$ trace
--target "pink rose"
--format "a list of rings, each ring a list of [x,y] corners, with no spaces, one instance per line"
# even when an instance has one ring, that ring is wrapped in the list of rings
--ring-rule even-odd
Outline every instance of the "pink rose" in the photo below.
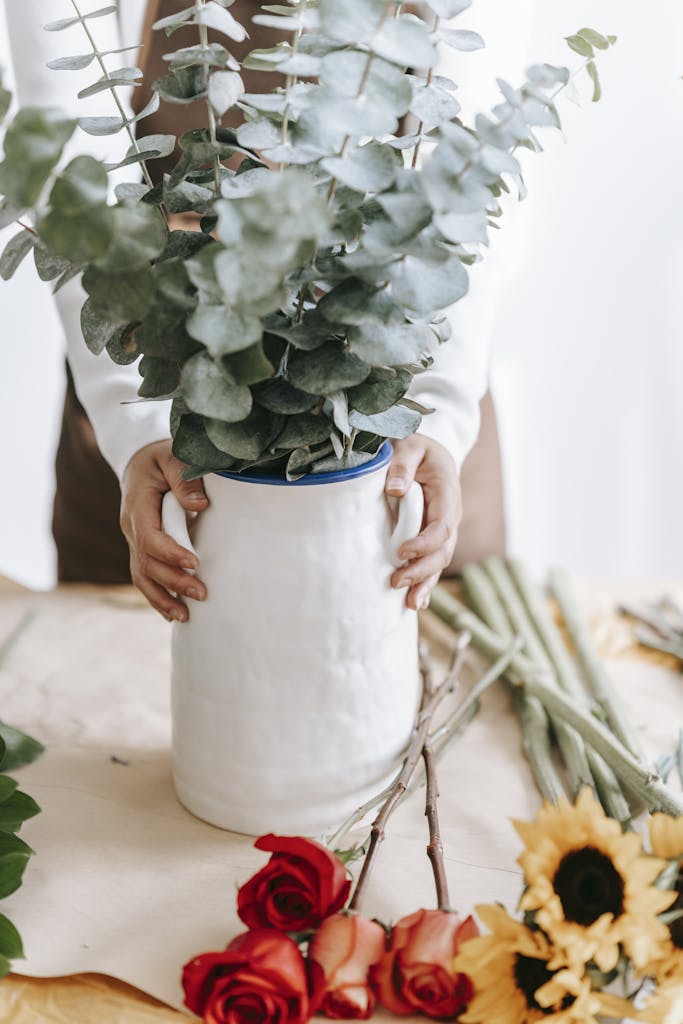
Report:
[[[324,975],[324,987],[321,998],[316,1007],[328,1017],[336,1019],[368,1019],[374,1010],[375,1000],[368,978],[370,966],[379,962],[385,952],[386,938],[384,929],[376,922],[354,915],[337,914],[326,919],[316,933],[311,943],[308,955],[310,963],[319,967]]]
[[[452,912],[421,909],[397,922],[393,929],[389,948],[378,965],[372,968],[370,974],[372,985],[381,1004],[396,1014],[409,1015],[418,1012],[435,1019],[455,1019],[466,1007],[473,994],[473,987],[468,976],[454,971],[453,961],[461,944],[479,933],[472,916],[464,919]]]

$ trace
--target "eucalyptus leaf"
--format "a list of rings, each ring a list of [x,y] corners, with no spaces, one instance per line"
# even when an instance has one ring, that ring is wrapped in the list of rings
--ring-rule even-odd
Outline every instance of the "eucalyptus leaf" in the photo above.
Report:
[[[408,371],[397,368],[389,379],[378,376],[375,370],[359,385],[348,390],[347,396],[350,409],[367,416],[371,416],[391,408],[404,396],[411,382],[412,374]]]
[[[176,361],[165,358],[154,357],[146,354],[140,359],[139,370],[143,380],[138,389],[138,395],[144,398],[155,399],[161,399],[174,396],[178,388],[180,380],[180,367]]]
[[[279,432],[283,422],[281,417],[276,416],[264,409],[255,406],[247,416],[239,422],[226,422],[214,419],[208,419],[205,424],[208,437],[216,447],[237,459],[255,460],[266,450]]]
[[[106,318],[118,325],[132,321],[143,321],[149,310],[154,289],[154,283],[151,271],[148,267],[140,267],[133,271],[115,272],[100,270],[92,265],[84,273],[83,284],[100,316]]]
[[[394,439],[401,439],[412,435],[419,427],[422,417],[417,411],[401,406],[395,406],[384,411],[371,415],[366,415],[356,411],[351,412],[349,418],[351,426],[357,429],[375,433],[381,436]]]
[[[311,466],[311,473],[321,473],[338,472],[359,467],[372,461],[375,456],[373,453],[353,450],[340,458],[335,455],[315,461]]]
[[[245,315],[224,306],[200,304],[187,320],[187,329],[190,335],[205,345],[214,357],[240,351],[258,342],[261,338],[263,329],[260,320],[256,317]]]
[[[232,382],[227,373],[207,354],[200,352],[187,361],[182,369],[181,380],[182,395],[188,407],[195,412],[211,418],[229,423],[242,421],[250,413],[252,406],[252,397],[249,388]]]
[[[139,68],[127,67],[106,74],[89,86],[79,91],[78,96],[79,99],[84,99],[108,90],[112,90],[118,87],[128,87],[137,79],[141,77],[142,73]]]
[[[336,342],[329,342],[312,352],[294,352],[288,361],[287,378],[295,388],[316,394],[325,395],[358,384],[368,376],[371,368],[353,352]]]
[[[283,430],[272,443],[272,451],[283,450],[291,450],[295,448],[320,444],[329,440],[333,427],[329,419],[323,415],[315,415],[311,413],[303,413],[299,415],[289,415]]]
[[[207,435],[202,417],[194,415],[182,415],[174,431],[173,450],[174,456],[191,467],[200,467],[204,471],[226,470],[231,468],[236,461],[212,444]]]
[[[281,377],[258,385],[253,392],[255,398],[260,405],[273,412],[290,416],[308,411],[316,404],[317,399],[310,394],[295,388]]]
[[[125,123],[122,118],[114,116],[87,116],[78,119],[78,124],[81,129],[88,134],[97,137],[102,137],[116,134],[123,129]]]
[[[435,310],[440,310],[458,301],[468,292],[468,277],[466,269],[458,258],[454,257],[441,263],[433,263],[407,255],[400,263],[392,277],[392,295],[408,309],[418,313],[431,313]]]
[[[223,116],[236,102],[240,96],[245,90],[244,83],[239,73],[231,71],[215,71],[210,75],[208,89],[208,97],[212,107],[219,117]]]
[[[395,179],[397,166],[395,152],[388,146],[372,142],[353,149],[343,157],[332,157],[324,159],[321,164],[332,176],[354,190],[361,192],[376,192],[389,188]]]
[[[33,248],[35,244],[35,236],[26,229],[22,229],[9,240],[0,257],[0,278],[5,281],[10,280],[24,259]]]
[[[83,337],[87,346],[93,354],[97,355],[101,353],[109,342],[119,330],[122,322],[113,321],[101,313],[89,297],[81,307],[80,322]]]
[[[374,34],[370,42],[373,52],[385,59],[403,67],[411,67],[432,68],[437,62],[437,52],[424,23],[413,15],[405,14],[397,17],[385,19],[378,32]]]
[[[426,325],[418,324],[408,324],[392,327],[377,323],[369,323],[350,329],[348,338],[350,351],[371,365],[408,365],[418,360],[429,347],[431,340],[431,333]]]
[[[79,23],[109,15],[118,11],[118,6],[114,4],[72,17],[56,20],[49,23],[44,26],[44,30],[50,32],[61,31]]]

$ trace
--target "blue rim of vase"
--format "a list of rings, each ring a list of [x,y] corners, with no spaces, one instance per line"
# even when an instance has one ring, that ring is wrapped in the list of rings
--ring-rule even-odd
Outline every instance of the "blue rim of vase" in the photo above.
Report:
[[[373,459],[359,466],[325,473],[309,473],[297,480],[289,481],[282,477],[262,474],[252,471],[247,471],[243,473],[232,473],[228,471],[217,471],[215,475],[246,483],[291,487],[300,486],[311,486],[343,482],[370,474],[387,465],[391,460],[393,449],[390,441],[385,441]]]

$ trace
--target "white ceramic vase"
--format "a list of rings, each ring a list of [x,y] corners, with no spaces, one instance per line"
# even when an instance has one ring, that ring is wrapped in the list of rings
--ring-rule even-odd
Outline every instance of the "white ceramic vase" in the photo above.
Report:
[[[219,827],[253,835],[268,831],[314,835],[341,823],[357,806],[382,787],[393,772],[410,735],[419,693],[416,614],[404,607],[405,591],[393,591],[389,583],[401,543],[419,532],[422,516],[422,490],[415,484],[396,510],[383,494],[391,447],[387,443],[370,464],[340,473],[312,475],[292,484],[273,478],[210,474],[204,480],[211,506],[192,525],[192,541],[209,595],[204,603],[191,602],[190,622],[173,626],[172,710],[174,783],[179,800],[193,814]],[[185,517],[171,492],[163,499],[164,528],[184,546],[190,544]]]

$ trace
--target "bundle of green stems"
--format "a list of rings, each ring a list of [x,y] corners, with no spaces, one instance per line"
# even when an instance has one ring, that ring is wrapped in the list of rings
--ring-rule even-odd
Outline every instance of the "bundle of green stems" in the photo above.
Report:
[[[524,749],[541,794],[553,803],[563,796],[573,800],[584,786],[592,787],[608,814],[630,828],[633,816],[642,810],[661,811],[676,816],[683,814],[683,803],[666,786],[646,754],[625,707],[597,653],[565,572],[551,571],[548,590],[555,599],[573,649],[573,657],[553,616],[544,590],[535,583],[523,562],[492,557],[466,567],[462,575],[467,603],[461,602],[441,584],[434,589],[429,609],[456,631],[468,630],[474,646],[489,660],[498,660],[516,638],[520,648],[512,655],[505,678],[522,731]]]

